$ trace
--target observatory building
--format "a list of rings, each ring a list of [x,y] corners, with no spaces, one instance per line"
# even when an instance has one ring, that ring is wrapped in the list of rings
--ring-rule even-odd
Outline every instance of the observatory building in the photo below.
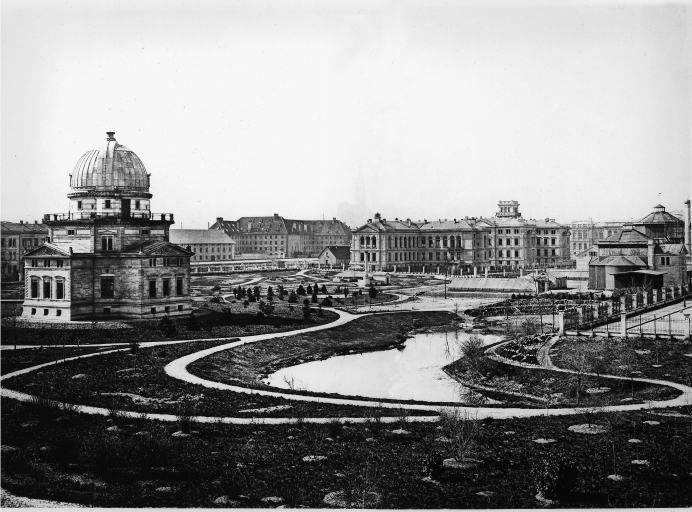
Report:
[[[126,318],[137,319],[189,314],[191,310],[189,283],[189,264],[192,252],[169,242],[169,228],[174,222],[173,213],[151,213],[150,176],[139,157],[132,151],[116,141],[114,132],[108,132],[103,148],[88,151],[79,159],[70,177],[69,212],[44,215],[44,224],[49,228],[48,241],[25,255],[25,298],[22,315],[26,320],[61,321]]]

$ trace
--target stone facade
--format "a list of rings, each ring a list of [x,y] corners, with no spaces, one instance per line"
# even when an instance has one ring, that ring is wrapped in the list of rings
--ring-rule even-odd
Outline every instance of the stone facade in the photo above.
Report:
[[[36,248],[45,242],[48,237],[48,227],[37,222],[32,223],[25,223],[21,220],[19,223],[2,221],[0,231],[0,250],[2,274],[2,279],[8,281],[23,280],[23,261],[25,253]]]
[[[329,246],[350,245],[351,241],[351,230],[347,225],[335,218],[331,220],[303,220],[287,219],[275,213],[273,216],[251,217],[242,217],[235,221],[231,221],[218,217],[213,225],[208,229],[223,231],[236,242],[236,254],[240,257],[247,254],[258,255],[263,257],[278,258],[318,257],[324,248]]]
[[[528,219],[523,218],[517,201],[512,200],[498,202],[498,211],[493,218],[481,218],[478,223],[490,230],[489,247],[489,255],[490,265],[496,267],[530,268],[555,266],[568,264],[570,257],[570,231],[568,226],[558,223],[554,219],[546,218],[542,220]]]
[[[112,132],[108,132],[105,148],[87,152],[78,162],[71,177],[70,208],[67,214],[46,214],[43,220],[49,230],[47,243],[25,254],[26,284],[22,316],[32,320],[61,321],[106,318],[129,318],[136,319],[189,314],[191,310],[189,262],[192,252],[169,242],[169,230],[174,221],[172,214],[153,214],[150,210],[149,176],[139,158],[131,151],[116,142]]]
[[[171,242],[186,248],[194,253],[191,260],[194,262],[201,261],[227,261],[235,259],[235,248],[236,242],[224,232],[220,230],[202,229],[197,230],[187,229],[173,229],[169,234]]]

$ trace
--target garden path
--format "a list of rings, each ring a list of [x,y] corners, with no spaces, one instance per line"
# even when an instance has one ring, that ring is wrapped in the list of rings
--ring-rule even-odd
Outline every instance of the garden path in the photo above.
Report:
[[[382,408],[397,410],[406,409],[410,410],[429,411],[435,415],[428,416],[408,416],[407,421],[425,422],[437,421],[442,410],[456,411],[480,418],[491,417],[498,418],[570,415],[584,413],[584,408],[533,409],[490,407],[447,406],[419,403],[395,402],[381,402],[374,400],[314,396],[255,389],[207,380],[190,373],[187,369],[191,363],[215,353],[249,343],[321,330],[349,323],[363,315],[354,315],[341,311],[335,311],[340,317],[332,323],[286,332],[242,337],[238,340],[184,356],[169,363],[163,370],[171,377],[205,387],[243,393],[277,397],[289,400]],[[376,418],[366,417],[349,418],[345,417],[329,418],[250,418],[197,416],[192,421],[204,423],[251,424],[277,425],[303,422],[312,423],[358,423],[371,421]],[[668,400],[637,404],[606,406],[602,408],[603,412],[640,410],[644,409],[673,407],[692,404],[692,387],[672,382],[636,377],[635,381],[672,387],[682,392],[678,397]],[[175,422],[177,417],[171,414],[149,414],[130,411],[119,411],[123,416]],[[111,410],[105,408],[73,404],[75,411],[86,414],[105,415],[111,414]],[[26,402],[36,398],[32,395],[1,387],[1,396]],[[50,362],[16,371],[0,377],[0,382],[19,375],[25,374],[56,363]],[[128,349],[119,348],[112,350],[104,351],[67,358],[59,362],[102,355]],[[148,342],[142,347],[177,343],[182,343],[200,340],[178,340],[171,342]],[[400,415],[380,418],[384,422],[395,422],[401,419]],[[556,372],[575,373],[565,369],[554,368]],[[602,375],[609,378],[624,379],[628,377]],[[508,360],[507,364],[522,365]],[[491,348],[490,354],[498,357]]]

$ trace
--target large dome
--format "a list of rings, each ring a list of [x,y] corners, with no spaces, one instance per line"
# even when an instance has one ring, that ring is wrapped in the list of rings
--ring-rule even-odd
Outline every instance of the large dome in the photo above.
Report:
[[[75,191],[91,190],[100,191],[125,191],[148,192],[149,186],[149,176],[143,163],[135,153],[116,141],[113,132],[107,132],[106,144],[103,148],[88,151],[82,155],[75,166],[70,178],[70,186]]]

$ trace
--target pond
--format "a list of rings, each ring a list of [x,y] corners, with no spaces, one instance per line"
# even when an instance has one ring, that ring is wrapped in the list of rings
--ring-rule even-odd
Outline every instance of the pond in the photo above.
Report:
[[[461,345],[471,334],[459,331],[416,334],[407,340],[401,349],[395,349],[337,356],[324,360],[305,363],[282,369],[268,376],[263,382],[278,388],[330,393],[363,397],[436,402],[462,402],[469,390],[447,375],[441,368],[461,357]],[[483,335],[485,345],[499,341],[500,337],[493,335]]]

